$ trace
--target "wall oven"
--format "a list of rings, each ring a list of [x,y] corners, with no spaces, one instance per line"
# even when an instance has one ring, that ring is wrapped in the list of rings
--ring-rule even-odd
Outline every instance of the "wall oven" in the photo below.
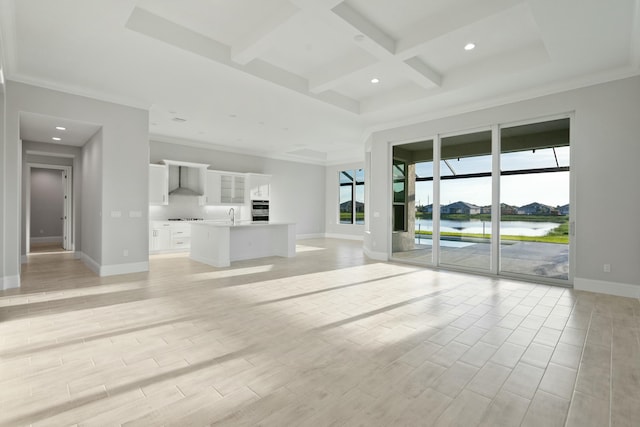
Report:
[[[252,200],[252,207],[251,211],[252,217],[252,221],[269,221],[269,200]]]

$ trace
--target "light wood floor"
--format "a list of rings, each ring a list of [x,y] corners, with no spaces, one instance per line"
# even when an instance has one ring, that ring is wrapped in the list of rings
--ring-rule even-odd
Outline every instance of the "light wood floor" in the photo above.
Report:
[[[640,303],[636,300],[573,291],[569,289],[424,269],[406,265],[368,261],[362,256],[361,243],[336,240],[300,240],[296,259],[274,258],[235,263],[230,268],[216,269],[189,260],[184,254],[152,256],[150,273],[98,278],[69,254],[36,255],[24,268],[22,289],[0,293],[0,425],[165,425],[380,426],[384,425],[537,426],[638,426],[640,418]]]

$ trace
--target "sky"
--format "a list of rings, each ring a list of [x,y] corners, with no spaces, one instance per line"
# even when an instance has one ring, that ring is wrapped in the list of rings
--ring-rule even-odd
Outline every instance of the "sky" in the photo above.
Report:
[[[501,176],[501,203],[517,206],[521,206],[536,202],[552,206],[564,205],[569,203],[569,172],[555,172],[521,175]],[[462,201],[481,206],[491,205],[491,177],[441,181],[441,204],[445,205],[453,202]],[[558,147],[554,156],[552,149],[511,153],[501,155],[501,169],[504,171],[569,165],[569,152],[568,147]],[[448,160],[448,165],[441,162],[441,176],[453,175],[451,168],[457,174],[484,172],[491,172],[491,156],[474,157]],[[416,205],[425,205],[433,203],[432,181],[416,183]],[[433,176],[432,163],[416,165],[416,175],[421,176]],[[558,163],[554,160],[557,155]]]

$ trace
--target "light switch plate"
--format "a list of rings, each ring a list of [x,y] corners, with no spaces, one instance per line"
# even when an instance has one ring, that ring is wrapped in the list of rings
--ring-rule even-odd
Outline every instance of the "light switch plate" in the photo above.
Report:
[[[111,217],[114,218],[120,218],[122,216],[121,211],[111,211]]]

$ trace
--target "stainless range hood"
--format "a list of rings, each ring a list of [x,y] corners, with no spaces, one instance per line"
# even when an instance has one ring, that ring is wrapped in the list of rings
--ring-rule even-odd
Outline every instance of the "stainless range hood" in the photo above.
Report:
[[[204,196],[204,187],[206,179],[206,172],[208,165],[186,162],[167,160],[161,161],[168,166],[169,176],[169,195],[200,196]]]
[[[178,166],[178,185],[176,188],[169,192],[169,195],[177,195],[198,196],[202,196],[203,194],[193,189],[188,187],[188,167]],[[183,185],[183,177],[185,181],[185,185]]]

